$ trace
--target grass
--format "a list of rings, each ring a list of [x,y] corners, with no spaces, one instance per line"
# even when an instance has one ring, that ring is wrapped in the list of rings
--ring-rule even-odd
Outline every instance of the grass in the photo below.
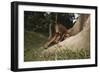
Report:
[[[41,57],[43,58],[43,59],[47,61],[48,60],[65,60],[78,59],[86,59],[90,58],[90,55],[89,50],[83,49],[75,51],[69,50],[71,49],[65,49],[67,50],[63,50],[59,52],[55,52],[54,54],[48,54],[47,56],[47,54]]]
[[[39,54],[39,50],[40,51],[42,46],[43,46],[46,41],[47,37],[42,35],[39,33],[26,31],[25,33],[24,31],[24,61],[31,61],[36,60],[34,59],[38,57],[35,55]]]
[[[71,49],[66,48],[66,50],[63,50],[59,52],[55,52],[54,54],[44,54],[46,53],[42,54],[42,52],[46,49],[42,48],[44,44],[46,41],[47,37],[42,35],[38,33],[32,32],[25,32],[24,35],[25,36],[24,41],[24,61],[41,61],[56,60],[63,60],[78,59],[86,59],[90,58],[90,50],[88,49],[83,49],[85,48],[78,50],[78,49],[75,51],[69,50]]]

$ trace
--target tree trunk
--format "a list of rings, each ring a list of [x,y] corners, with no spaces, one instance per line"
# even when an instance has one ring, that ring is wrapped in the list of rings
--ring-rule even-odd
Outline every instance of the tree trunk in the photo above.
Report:
[[[45,54],[46,53],[55,53],[55,52],[67,49],[69,49],[73,51],[76,51],[78,49],[89,49],[90,47],[90,16],[86,14],[84,14],[80,15],[80,16],[76,22],[72,29],[69,30],[69,31],[71,35],[71,37],[67,38],[63,41],[55,45],[50,47],[42,52]]]

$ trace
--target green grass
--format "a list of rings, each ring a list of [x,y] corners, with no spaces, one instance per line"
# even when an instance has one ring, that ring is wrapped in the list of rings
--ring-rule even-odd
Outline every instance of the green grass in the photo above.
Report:
[[[47,61],[50,60],[65,60],[78,59],[86,59],[90,58],[90,54],[89,50],[83,49],[78,50],[74,51],[70,50],[71,49],[67,49],[65,50],[61,50],[63,51],[56,52],[52,54],[45,54],[41,56],[43,57],[40,59],[44,58],[42,59]]]
[[[24,61],[31,61],[35,60],[36,57],[37,59],[37,54],[39,54],[38,50],[39,51],[40,51],[42,46],[43,46],[46,41],[47,37],[43,35],[41,35],[40,33],[32,32],[27,31],[29,32],[24,32]]]
[[[42,48],[44,44],[46,41],[47,37],[42,35],[38,33],[32,32],[25,32],[24,35],[25,36],[24,41],[24,61],[41,61],[56,60],[63,60],[78,59],[86,59],[90,58],[90,52],[89,48],[88,50],[83,48],[83,49],[78,50],[78,49],[75,51],[69,50],[71,49],[66,48],[66,50],[63,50],[59,52],[55,52],[54,54],[44,54],[46,53],[42,54],[42,52],[46,49]]]

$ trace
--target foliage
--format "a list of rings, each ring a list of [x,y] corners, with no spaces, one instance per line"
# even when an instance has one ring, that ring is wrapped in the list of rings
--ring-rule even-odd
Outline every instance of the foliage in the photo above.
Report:
[[[64,25],[69,28],[73,26],[72,22],[73,24],[73,21],[74,13],[61,13],[47,12],[38,12],[24,11],[24,27],[25,29],[23,30],[28,31],[32,31],[41,33],[41,32],[45,34],[46,35],[48,35],[49,29],[49,24],[55,24],[55,22],[60,23]],[[57,16],[57,21],[56,18],[56,14]]]

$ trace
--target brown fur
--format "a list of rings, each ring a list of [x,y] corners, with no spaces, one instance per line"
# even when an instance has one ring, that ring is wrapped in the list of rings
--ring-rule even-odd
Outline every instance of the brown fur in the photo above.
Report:
[[[43,46],[46,48],[50,46],[58,43],[64,40],[65,39],[67,39],[65,38],[71,36],[68,34],[68,30],[64,25],[60,24],[54,24],[54,28],[52,32],[52,34],[53,35],[49,36],[47,43]]]

